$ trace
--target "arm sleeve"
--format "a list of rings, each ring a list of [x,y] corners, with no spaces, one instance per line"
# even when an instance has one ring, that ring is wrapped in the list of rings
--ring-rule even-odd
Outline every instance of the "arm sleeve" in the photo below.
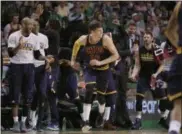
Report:
[[[81,46],[83,46],[83,45],[78,39],[74,44],[72,52],[72,56],[77,56],[78,52],[79,51]]]
[[[38,50],[34,50],[34,58],[37,60],[39,60],[39,58],[41,55],[40,51]]]
[[[13,57],[14,55],[13,48],[8,48],[8,53],[10,57]]]
[[[45,53],[45,55],[48,55],[48,50],[46,49],[44,49]]]

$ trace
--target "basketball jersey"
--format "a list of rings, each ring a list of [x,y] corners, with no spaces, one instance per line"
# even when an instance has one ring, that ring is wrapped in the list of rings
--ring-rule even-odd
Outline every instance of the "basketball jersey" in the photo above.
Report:
[[[161,48],[162,48],[164,52],[163,55],[164,59],[166,59],[172,57],[176,54],[175,49],[172,45],[168,44],[170,43],[166,41],[167,42],[162,42],[161,44]]]
[[[45,51],[43,50],[48,49],[49,45],[48,47],[48,40],[47,36],[41,33],[38,33],[37,38],[38,36],[38,44],[40,49],[39,50],[42,56],[45,56]],[[37,67],[45,64],[45,61],[40,60],[36,60],[35,58],[34,63],[35,67]]]
[[[31,33],[30,34],[28,37],[24,37],[21,33],[20,29],[19,31],[13,33],[9,36],[8,41],[8,48],[16,48],[19,44],[20,37],[23,37],[23,42],[27,42],[22,49],[19,49],[17,53],[12,57],[11,57],[10,61],[11,63],[20,64],[25,64],[34,63],[34,55],[33,51],[35,50],[39,50],[39,46],[37,36],[35,34]]]
[[[86,60],[85,59],[86,63],[88,63],[89,65],[90,60],[97,59],[95,60],[101,61],[109,57],[110,55],[109,51],[108,50],[104,48],[103,43],[103,36],[98,43],[94,44],[90,44],[89,41],[89,36],[88,34],[87,39],[84,49],[84,52],[86,56],[85,58]],[[96,66],[92,67],[93,69],[100,70],[105,70],[109,68],[109,64],[105,64],[107,65],[98,66],[100,67]],[[104,37],[104,34],[103,35]]]
[[[167,71],[169,71],[173,60],[173,58],[176,53],[175,48],[168,43],[170,42],[165,41],[167,42],[163,42],[161,45],[161,49],[162,48],[164,53],[163,54],[164,62],[163,67],[164,65],[164,70]]]
[[[163,56],[164,52],[162,48],[160,48],[162,47],[156,44],[155,43],[152,47],[152,52],[153,50],[154,57],[157,63],[160,63],[158,64],[162,63],[162,62],[164,58]]]
[[[154,50],[153,49],[149,50],[147,50],[143,45],[141,48],[140,46],[139,53],[140,57],[140,61],[141,67],[139,75],[141,77],[145,77],[150,78],[152,74],[156,72],[159,65],[154,54]]]

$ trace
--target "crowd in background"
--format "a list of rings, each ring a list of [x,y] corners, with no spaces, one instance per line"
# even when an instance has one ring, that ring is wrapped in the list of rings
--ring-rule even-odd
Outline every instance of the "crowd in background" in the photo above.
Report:
[[[79,35],[87,33],[87,26],[88,22],[94,18],[102,22],[105,32],[112,32],[113,35],[122,35],[129,23],[134,22],[137,27],[137,34],[142,35],[146,29],[152,32],[155,38],[161,41],[165,40],[164,39],[163,34],[163,30],[166,25],[173,8],[174,2],[161,2],[157,1],[153,2],[148,1],[146,2],[111,2],[107,1],[97,2],[67,2],[63,1],[59,2],[52,2],[48,1],[44,2],[32,1],[20,1],[16,2],[2,2],[1,25],[2,41],[2,45],[6,44],[8,35],[14,30],[19,29],[19,24],[22,18],[27,16],[39,20],[41,29],[41,31],[45,30],[48,25],[49,20],[58,20],[54,27],[59,33],[60,37],[60,47],[72,47],[74,41]]]
[[[58,45],[58,48],[67,47],[72,48],[75,40],[81,35],[88,33],[87,27],[89,22],[94,19],[98,20],[102,22],[105,34],[106,33],[111,31],[113,40],[122,58],[125,59],[129,66],[131,65],[131,61],[127,58],[126,49],[129,49],[128,37],[131,38],[132,26],[136,26],[136,34],[139,38],[138,40],[142,43],[142,38],[145,31],[150,31],[153,35],[157,44],[161,44],[162,42],[166,40],[163,33],[173,9],[176,2],[162,2],[158,1],[152,2],[148,1],[144,2],[133,2],[135,1],[126,2],[122,1],[118,2],[101,1],[97,2],[80,2],[76,1],[68,2],[62,1],[58,2],[48,1],[45,2],[31,1],[4,2],[6,1],[0,3],[2,4],[1,8],[1,41],[2,57],[5,61],[8,56],[7,49],[7,42],[8,38],[11,33],[20,29],[20,24],[21,20],[25,17],[29,17],[39,21],[40,25],[40,32],[45,33],[46,29],[49,29],[49,27],[55,31],[56,41],[49,41]],[[6,71],[6,68],[2,69]],[[6,65],[6,62],[3,63]],[[48,45],[51,46],[51,44]]]
[[[166,26],[170,16],[173,8],[176,2],[164,2],[160,1],[150,2],[151,1],[143,2],[136,2],[132,1],[128,2],[121,1],[115,2],[104,1],[96,2],[87,2],[71,1],[73,2],[59,1],[54,2],[52,1],[41,2],[35,1],[24,1],[10,2],[2,1],[1,18],[1,45],[2,55],[1,59],[3,59],[5,64],[9,62],[7,50],[7,43],[8,37],[11,33],[20,29],[21,19],[27,16],[32,18],[38,20],[40,24],[40,32],[44,32],[48,27],[50,22],[52,28],[56,31],[57,41],[58,47],[67,47],[72,48],[75,40],[81,35],[88,33],[87,26],[90,20],[97,19],[103,23],[104,32],[111,32],[115,44],[119,52],[123,52],[128,49],[128,36],[133,36],[130,34],[132,31],[132,26],[130,30],[128,26],[134,24],[136,27],[136,35],[138,35],[141,41],[143,34],[145,30],[152,32],[157,44],[162,44],[160,43],[166,40],[163,34],[164,29]],[[140,43],[142,44],[142,40]]]

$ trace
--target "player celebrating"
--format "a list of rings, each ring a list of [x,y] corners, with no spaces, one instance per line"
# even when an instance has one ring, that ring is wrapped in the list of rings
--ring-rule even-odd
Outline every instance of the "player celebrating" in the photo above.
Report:
[[[148,32],[147,31],[144,35],[144,46],[143,46],[139,48],[137,44],[135,44],[135,66],[131,77],[132,79],[132,80],[136,81],[138,76],[139,76],[139,78],[137,82],[137,87],[136,104],[136,108],[137,114],[133,127],[133,129],[141,129],[142,125],[141,121],[142,115],[142,102],[144,98],[144,95],[147,90],[151,89],[150,84],[150,82],[152,74],[158,73],[159,70],[160,72],[160,68],[158,69],[160,63],[161,63],[163,51],[162,50],[157,44],[153,43],[153,37],[152,33]],[[165,94],[160,95],[163,96],[160,98],[166,97]],[[158,107],[161,109],[161,106]],[[163,104],[162,102],[161,105]],[[158,97],[157,99],[159,99]],[[161,101],[163,101],[162,99]]]
[[[25,123],[27,117],[28,111],[28,106],[30,105],[32,98],[32,92],[34,84],[34,58],[42,60],[46,60],[46,58],[41,55],[39,51],[39,47],[38,43],[37,36],[32,33],[31,34],[32,28],[32,20],[28,18],[24,18],[22,21],[22,26],[21,30],[18,31],[13,33],[9,36],[8,43],[8,51],[11,58],[10,63],[11,61],[11,68],[10,66],[11,76],[10,80],[11,90],[12,100],[13,106],[12,111],[13,109],[13,121],[14,119],[13,131],[18,132],[23,131],[21,132],[26,132],[27,130]],[[20,94],[22,94],[23,100],[23,111],[21,121],[21,126],[20,126],[18,118],[18,105],[20,102]]]

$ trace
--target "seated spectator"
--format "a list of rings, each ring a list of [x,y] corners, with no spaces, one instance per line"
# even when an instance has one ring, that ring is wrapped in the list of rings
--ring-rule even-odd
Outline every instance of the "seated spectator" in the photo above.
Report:
[[[5,26],[4,30],[4,34],[5,42],[7,42],[9,35],[14,32],[19,30],[20,28],[19,19],[19,15],[18,14],[14,14],[13,16],[12,14],[12,19],[10,23]]]

